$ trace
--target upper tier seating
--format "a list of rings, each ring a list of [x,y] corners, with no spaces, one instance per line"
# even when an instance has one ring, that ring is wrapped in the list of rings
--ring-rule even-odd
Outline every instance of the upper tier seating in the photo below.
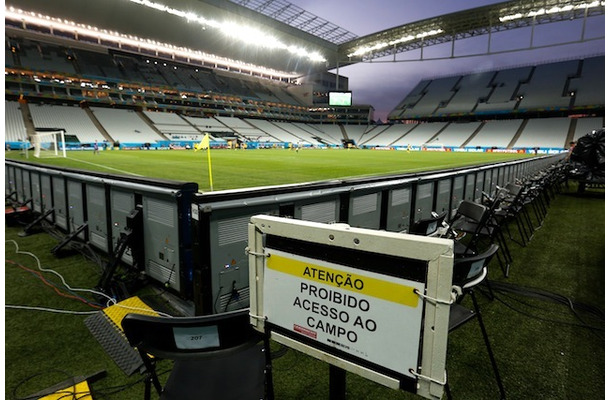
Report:
[[[389,115],[390,119],[422,119],[442,116],[477,115],[485,115],[558,111],[604,106],[604,92],[602,85],[604,78],[604,56],[599,56],[580,60],[571,60],[533,66],[511,68],[499,71],[481,72],[466,75],[422,80],[396,107]]]
[[[578,60],[541,65],[535,67],[529,82],[522,84],[519,90],[519,95],[523,97],[518,106],[519,110],[526,111],[568,108],[571,101],[570,94],[563,92],[569,77],[576,76],[578,68]]]

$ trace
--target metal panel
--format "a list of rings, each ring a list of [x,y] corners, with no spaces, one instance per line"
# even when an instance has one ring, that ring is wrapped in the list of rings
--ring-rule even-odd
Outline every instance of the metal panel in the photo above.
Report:
[[[25,202],[26,199],[24,195],[24,189],[23,174],[28,172],[21,169],[17,169],[16,168],[14,180],[15,178],[15,190],[17,194],[17,200],[20,204],[21,203]]]
[[[32,191],[31,180],[30,171],[27,170],[23,170],[23,186],[22,191],[24,200],[23,201],[25,202],[32,199]]]
[[[451,179],[444,179],[437,182],[437,187],[435,211],[439,214],[446,211],[448,212],[450,207],[451,199]]]
[[[389,231],[398,232],[408,231],[411,223],[411,216],[412,192],[411,185],[407,187],[398,189],[393,189],[389,191],[388,209],[386,225],[386,229]]]
[[[12,166],[5,166],[5,195],[9,195],[16,191],[15,180],[15,174],[16,168]]]
[[[122,191],[112,187],[110,191],[111,218],[112,226],[111,234],[113,247],[115,247],[120,237],[120,233],[125,231],[126,223],[126,218],[135,208],[135,194],[132,192]],[[133,260],[131,254],[131,249],[127,248],[122,257],[122,260],[129,265],[133,265]]]
[[[464,199],[466,200],[473,201],[475,193],[475,181],[476,177],[474,173],[471,173],[466,176],[466,185],[464,195]]]
[[[448,214],[451,218],[453,215],[453,211],[458,209],[459,204],[464,198],[465,185],[466,177],[463,175],[459,175],[454,177],[453,182],[453,186],[451,196],[451,213]]]
[[[379,229],[380,225],[381,196],[381,192],[377,192],[363,195],[351,195],[349,202],[349,208],[348,225],[355,227],[373,229]]]
[[[279,203],[257,206],[235,208],[213,212],[210,217],[210,262],[211,268],[210,275],[213,300],[213,312],[217,313],[249,306],[249,271],[248,256],[244,253],[248,243],[248,225],[251,217],[258,214],[279,215]]]
[[[507,169],[509,168],[505,167],[506,166],[498,168],[497,186],[504,187],[506,184],[506,177]]]
[[[41,173],[40,179],[41,181],[41,198],[42,196],[41,205],[41,211],[44,212],[53,208],[53,197],[51,176],[46,174]],[[46,218],[49,221],[53,222],[53,213]]]
[[[427,182],[418,184],[416,189],[415,212],[413,217],[413,221],[418,221],[422,219],[425,219],[430,217],[433,210],[433,200],[434,182]]]
[[[474,195],[474,199],[473,201],[480,203],[482,198],[482,193],[484,189],[485,181],[485,171],[478,171],[476,174],[475,190]]]
[[[106,195],[104,186],[87,183],[86,185],[87,209],[87,217],[89,237],[90,243],[97,248],[109,254],[107,219],[107,212]]]
[[[72,232],[85,223],[85,214],[83,192],[83,183],[78,181],[69,180],[67,181],[68,207],[69,231]],[[81,232],[77,237],[81,239],[85,239],[85,232]]]
[[[38,213],[42,213],[42,192],[40,179],[40,175],[38,172],[32,171],[30,175],[31,181],[33,210]]]
[[[68,230],[68,218],[67,213],[66,194],[65,181],[62,176],[52,176],[53,200],[53,207],[55,211],[55,224],[64,230]]]
[[[310,201],[306,203],[298,202],[295,203],[294,218],[297,219],[305,220],[314,222],[329,223],[337,222],[339,220],[340,204],[339,198],[328,199],[330,200],[318,199],[313,203]]]
[[[143,233],[145,264],[146,273],[151,277],[175,290],[180,292],[180,269],[181,263],[179,250],[178,211],[175,202],[172,198],[158,198],[150,196],[143,196],[142,200],[143,214]]]
[[[495,169],[489,169],[485,171],[483,191],[492,196],[495,190],[495,182],[494,177]]]

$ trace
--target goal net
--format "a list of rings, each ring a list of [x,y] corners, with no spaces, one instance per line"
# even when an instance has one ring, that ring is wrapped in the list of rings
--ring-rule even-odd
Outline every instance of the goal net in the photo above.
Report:
[[[31,142],[34,149],[34,157],[38,158],[51,157],[66,157],[64,130],[57,130],[55,131],[38,131],[33,135],[31,137]]]

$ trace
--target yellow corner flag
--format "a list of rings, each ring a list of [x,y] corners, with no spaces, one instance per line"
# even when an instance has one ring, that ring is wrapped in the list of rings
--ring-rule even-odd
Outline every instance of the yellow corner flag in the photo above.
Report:
[[[209,149],[209,134],[206,134],[200,143],[194,145],[194,150],[196,151],[205,149]]]
[[[213,191],[212,168],[211,162],[210,147],[210,143],[209,134],[206,133],[204,137],[200,143],[194,145],[194,150],[196,151],[204,149],[207,149],[208,169],[210,186],[210,190]]]

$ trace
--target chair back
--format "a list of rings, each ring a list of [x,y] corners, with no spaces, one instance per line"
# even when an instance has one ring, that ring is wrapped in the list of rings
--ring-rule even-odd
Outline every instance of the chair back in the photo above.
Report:
[[[487,273],[487,268],[486,268],[500,247],[496,244],[491,244],[489,248],[483,252],[473,256],[454,258],[453,275],[452,282],[453,284],[463,288],[470,288],[481,282],[485,277]]]
[[[465,218],[473,222],[483,222],[487,214],[488,208],[481,204],[468,200],[462,200],[459,205],[455,216],[454,217],[454,221],[461,217]]]
[[[523,186],[515,184],[516,183],[507,183],[504,188],[506,189],[511,196],[516,196],[520,195],[520,194],[524,188]]]
[[[421,219],[415,222],[414,223],[409,233],[419,235],[423,235],[427,236],[432,235],[439,230],[448,212],[444,212],[440,214],[432,217],[431,218]]]
[[[159,358],[175,360],[179,359],[200,358],[207,355],[211,357],[220,352],[224,352],[261,340],[260,334],[251,327],[249,317],[249,311],[245,309],[220,314],[192,317],[160,317],[137,314],[129,314],[124,317],[121,324],[129,343],[140,350]]]
[[[137,348],[150,375],[146,382],[145,399],[150,399],[150,383],[154,384],[161,400],[189,400],[212,399],[235,400],[249,399],[258,400],[266,398],[267,388],[266,380],[271,372],[267,370],[267,360],[263,335],[256,331],[250,324],[248,309],[220,314],[196,317],[176,318],[157,317],[135,314],[127,314],[122,321],[122,327],[131,345]],[[162,388],[156,372],[155,363],[151,362],[150,356],[174,361],[173,370]]]

